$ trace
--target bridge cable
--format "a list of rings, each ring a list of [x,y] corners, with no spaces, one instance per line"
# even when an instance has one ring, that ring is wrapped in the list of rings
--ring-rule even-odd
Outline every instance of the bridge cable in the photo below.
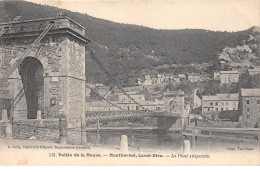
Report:
[[[0,79],[0,84],[4,83],[8,78],[20,65],[26,56],[30,53],[32,49],[36,47],[42,39],[47,33],[54,25],[55,23],[53,22],[49,24],[44,30],[37,38],[26,50],[18,59],[20,60],[16,60],[16,62],[9,68],[10,69],[6,71]]]
[[[86,46],[86,47],[89,52],[91,57],[98,65],[104,72],[109,78],[113,83],[115,85],[119,88],[119,90],[123,92],[127,97],[140,107],[147,111],[148,112],[153,113],[151,112],[159,113],[155,111],[152,111],[146,108],[139,103],[128,94],[115,80],[112,76],[105,68],[102,64],[99,59],[96,58],[93,51],[90,47]]]
[[[4,28],[4,30],[0,33],[0,37],[7,32],[8,28]]]
[[[120,109],[125,111],[126,110],[121,107],[113,103],[107,99],[103,96],[102,96],[98,93],[92,88],[90,86],[86,85],[86,87],[87,87],[93,92],[100,98],[104,100],[110,104]]]

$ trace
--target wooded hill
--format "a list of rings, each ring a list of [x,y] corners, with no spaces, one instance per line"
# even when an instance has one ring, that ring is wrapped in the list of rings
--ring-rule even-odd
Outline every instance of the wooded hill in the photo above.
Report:
[[[154,69],[156,66],[164,64],[182,64],[210,62],[218,60],[218,56],[225,47],[235,47],[243,44],[243,40],[247,40],[252,29],[238,32],[220,32],[198,29],[168,30],[157,30],[146,27],[126,24],[121,24],[105,20],[92,17],[88,15],[69,11],[66,10],[67,16],[83,25],[86,29],[86,36],[93,41],[91,45],[95,51],[98,57],[113,76],[123,84],[128,84],[133,81],[136,77],[141,76],[144,69]],[[58,8],[21,1],[0,1],[0,22],[6,22],[11,21],[18,15],[23,16],[25,20],[41,18],[55,17],[60,9]],[[88,57],[86,57],[86,74],[89,81],[105,83],[108,84],[109,80],[93,61]]]

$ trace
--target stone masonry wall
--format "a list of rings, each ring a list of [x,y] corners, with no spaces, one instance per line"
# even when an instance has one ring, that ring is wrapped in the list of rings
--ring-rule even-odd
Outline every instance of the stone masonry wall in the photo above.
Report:
[[[257,100],[260,100],[260,98],[258,97],[242,97],[242,121],[240,121],[242,125],[242,127],[251,128],[257,127],[257,124],[260,123],[260,111],[259,113],[258,108],[260,108],[260,104],[257,104]],[[249,100],[249,104],[247,104],[247,100]],[[258,124],[258,128],[260,127]]]
[[[22,120],[14,121],[13,128],[13,138],[23,139],[27,139],[33,136],[37,138],[35,139],[42,140],[51,140],[57,142],[59,142],[60,138],[60,127],[63,131],[64,130],[66,126],[65,127],[66,123],[64,119],[63,121],[62,119],[61,124],[58,119],[51,119],[46,120],[42,119],[42,120],[31,119],[29,120]]]

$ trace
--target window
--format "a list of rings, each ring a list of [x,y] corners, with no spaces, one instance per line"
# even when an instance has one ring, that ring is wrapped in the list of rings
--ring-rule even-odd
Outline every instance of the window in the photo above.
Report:
[[[218,108],[216,108],[216,111],[218,111]]]
[[[249,112],[249,108],[247,108],[247,112]]]
[[[257,104],[260,104],[260,100],[257,100]]]
[[[210,102],[210,106],[213,106],[213,104],[214,103]]]
[[[249,104],[249,100],[247,100],[247,104]]]
[[[224,106],[224,102],[221,102],[221,106]]]
[[[235,106],[234,108],[233,106],[233,110],[236,110]]]
[[[216,106],[218,106],[218,102],[216,102]]]
[[[221,108],[222,111],[225,109]]]
[[[228,106],[228,102],[226,102],[225,105]]]
[[[250,114],[247,114],[247,119],[250,119]]]

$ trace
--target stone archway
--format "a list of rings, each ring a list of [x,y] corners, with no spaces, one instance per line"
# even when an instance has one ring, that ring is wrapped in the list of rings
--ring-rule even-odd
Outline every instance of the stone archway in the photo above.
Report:
[[[43,111],[44,107],[44,89],[43,66],[41,62],[37,59],[33,57],[26,57],[23,61],[19,68],[19,73],[21,77],[26,99],[27,109],[27,119],[36,119],[37,117],[37,111],[39,110]]]

